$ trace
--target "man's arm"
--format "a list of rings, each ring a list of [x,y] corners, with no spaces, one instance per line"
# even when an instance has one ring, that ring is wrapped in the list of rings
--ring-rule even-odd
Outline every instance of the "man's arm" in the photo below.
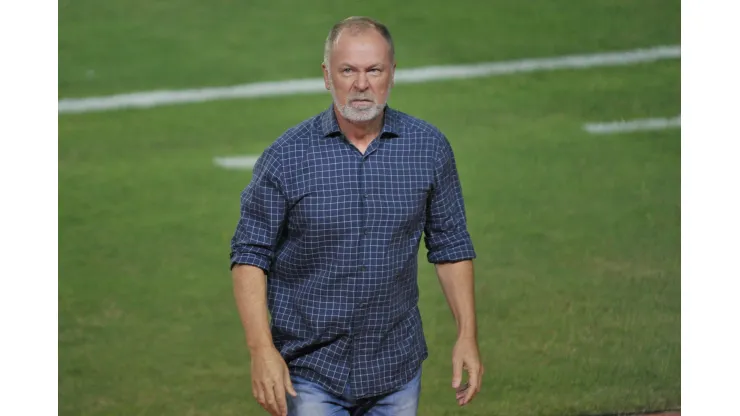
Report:
[[[273,343],[268,319],[266,271],[270,270],[275,248],[285,223],[287,201],[283,191],[281,176],[282,167],[280,161],[270,148],[264,152],[255,165],[251,182],[242,193],[240,218],[231,243],[231,260],[233,287],[236,304],[243,327],[250,352],[251,364],[252,391],[259,404],[273,415],[287,415],[286,391],[295,396],[287,366]]]
[[[252,389],[255,400],[273,415],[287,416],[286,391],[296,397],[291,381],[288,367],[280,354],[274,346],[269,325],[269,321],[266,297],[266,277],[262,269],[249,265],[237,265],[232,269],[233,289],[237,307],[244,330],[251,358]]]
[[[429,198],[427,210],[427,223],[425,227],[425,243],[428,250],[428,260],[435,265],[440,283],[457,325],[458,338],[452,353],[453,375],[452,387],[456,390],[456,398],[461,406],[470,402],[480,389],[483,368],[479,357],[475,311],[473,267],[472,260],[476,256],[467,228],[462,190],[452,149],[446,137],[438,142],[438,148],[436,153],[434,185]],[[461,386],[463,369],[469,374],[468,386]]]
[[[269,325],[269,319],[266,298],[266,277],[262,269],[249,265],[236,265],[232,270],[233,289],[237,308],[245,334],[247,346],[252,351],[274,346]]]
[[[436,271],[445,296],[456,323],[458,335],[452,356],[453,374],[452,386],[457,390],[456,398],[460,406],[470,402],[480,389],[484,369],[480,359],[477,338],[477,328],[474,292],[474,277],[473,264],[470,259],[456,262],[436,264]],[[463,369],[467,370],[469,378],[467,384],[461,386]]]
[[[473,264],[471,260],[466,260],[462,261],[449,263],[443,263],[435,265],[436,271],[445,296],[449,305],[457,326],[458,334],[458,338],[477,338],[477,329],[474,294],[474,277]]]

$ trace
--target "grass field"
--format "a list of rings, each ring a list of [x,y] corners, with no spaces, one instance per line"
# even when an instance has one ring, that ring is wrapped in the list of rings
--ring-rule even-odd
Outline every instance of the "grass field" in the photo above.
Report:
[[[447,134],[456,153],[467,204],[470,229],[478,254],[476,264],[480,343],[487,370],[481,395],[465,410],[457,408],[451,387],[450,355],[455,335],[454,324],[431,266],[420,255],[421,308],[431,355],[425,366],[420,415],[561,415],[680,407],[680,129],[597,136],[582,131],[582,123],[650,117],[673,117],[680,114],[680,60],[630,66],[551,72],[397,86],[389,104],[433,123]],[[252,173],[214,167],[213,156],[259,153],[288,127],[326,108],[329,94],[230,101],[59,116],[59,408],[62,415],[263,415],[251,396],[248,355],[231,293],[228,246],[238,215],[239,195]],[[465,63],[680,44],[680,2],[663,0],[610,0],[461,2],[454,6],[442,1],[373,2],[211,1],[59,1],[59,98],[78,97],[163,88],[183,88],[318,76],[324,38],[333,22],[349,15],[369,14],[388,23],[396,39],[399,67]]]

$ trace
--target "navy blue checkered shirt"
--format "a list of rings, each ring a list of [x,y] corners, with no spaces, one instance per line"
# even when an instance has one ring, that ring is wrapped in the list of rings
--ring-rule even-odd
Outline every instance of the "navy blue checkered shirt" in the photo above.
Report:
[[[231,263],[257,266],[267,273],[267,296],[273,342],[290,367],[290,373],[311,380],[332,393],[340,395],[348,384],[354,398],[372,397],[395,390],[411,380],[428,354],[418,307],[417,267],[422,234],[431,263],[452,262],[476,257],[467,228],[462,192],[452,149],[446,137],[431,124],[386,106],[383,129],[363,155],[342,136],[332,107],[290,129],[267,148],[256,162],[251,180],[241,194],[241,214],[231,245]]]

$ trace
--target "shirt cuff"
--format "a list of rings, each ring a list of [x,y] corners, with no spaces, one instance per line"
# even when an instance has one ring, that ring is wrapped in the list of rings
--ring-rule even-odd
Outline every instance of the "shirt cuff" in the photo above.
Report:
[[[270,266],[270,261],[263,256],[252,253],[235,253],[231,255],[231,264],[230,268],[233,269],[234,266],[238,264],[242,264],[254,266],[259,268],[263,270],[267,274],[269,270]]]
[[[448,263],[466,260],[471,260],[477,257],[471,241],[467,233],[462,233],[458,237],[453,239],[442,246],[434,250],[428,250],[427,258],[430,263]]]

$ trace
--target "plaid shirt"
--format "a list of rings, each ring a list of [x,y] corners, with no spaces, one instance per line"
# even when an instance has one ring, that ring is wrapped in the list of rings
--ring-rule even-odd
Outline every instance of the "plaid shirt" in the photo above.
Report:
[[[417,266],[420,241],[423,233],[428,261],[435,263],[473,259],[475,254],[467,228],[462,193],[451,146],[444,135],[432,125],[386,106],[383,130],[362,154],[343,137],[332,107],[290,129],[264,151],[255,166],[252,179],[241,195],[241,214],[231,245],[231,265],[248,264],[262,268],[268,276],[267,295],[273,341],[289,366],[291,373],[313,381],[337,396],[344,391],[347,381],[354,397],[361,398],[387,393],[410,381],[428,355],[418,305]]]

